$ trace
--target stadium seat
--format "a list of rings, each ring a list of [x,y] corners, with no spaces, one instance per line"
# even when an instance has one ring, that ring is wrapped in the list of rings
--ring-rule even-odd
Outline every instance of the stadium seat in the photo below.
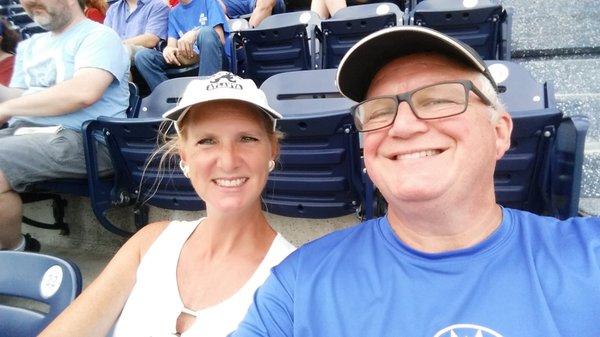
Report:
[[[562,218],[576,215],[579,197],[583,151],[587,124],[584,119],[564,117],[556,105],[551,83],[537,83],[523,66],[509,61],[486,61],[499,86],[500,96],[513,120],[513,130],[510,149],[497,163],[495,177],[496,196],[499,203],[505,206],[528,210],[540,214],[546,214]]]
[[[321,29],[317,35],[322,43],[322,68],[337,68],[344,54],[357,42],[364,37],[372,33],[381,29],[398,25],[402,25],[403,19],[403,14],[399,7],[395,4],[386,2],[352,6],[341,9],[335,13],[333,17],[327,20],[321,21]]]
[[[33,21],[32,23],[26,24],[19,29],[22,39],[26,39],[31,37],[34,34],[46,32],[46,30]]]
[[[11,14],[9,9],[9,14],[8,19],[14,26],[19,27],[19,29],[29,24],[33,23],[33,21],[26,12],[18,12]]]
[[[84,127],[84,138],[90,183],[90,197],[93,211],[100,222],[107,230],[119,235],[128,236],[133,232],[124,225],[116,225],[108,219],[107,214],[114,207],[133,206],[135,229],[147,224],[147,204],[163,208],[191,210],[204,208],[188,181],[177,169],[169,175],[169,183],[157,186],[157,191],[153,190],[154,186],[140,185],[145,162],[156,146],[162,113],[177,104],[187,84],[198,77],[181,77],[168,80],[158,85],[150,95],[141,100],[138,118],[125,120],[111,118],[88,122]],[[108,146],[115,171],[115,176],[108,178],[99,178],[95,156],[97,144],[91,141],[98,138]],[[144,181],[154,183],[158,174],[155,161],[146,170]],[[144,198],[149,190],[154,194],[146,205]],[[178,194],[178,190],[183,191],[182,195]]]
[[[181,77],[168,80],[159,84],[151,94],[143,99],[142,98],[139,117],[150,118],[161,118],[163,113],[176,105],[179,101],[186,87],[190,81],[199,78],[197,77]]]
[[[498,0],[462,1],[432,0],[425,0],[418,3],[412,11],[410,20],[412,24],[432,28],[458,39],[472,47],[485,59],[510,60],[511,11],[506,11]]]
[[[81,291],[81,274],[76,265],[60,258],[28,252],[0,251],[0,295],[9,296],[10,301],[4,301],[0,306],[0,337],[29,337],[36,336],[76,298]],[[35,302],[35,306],[30,302],[28,306],[33,308],[20,307],[28,305],[20,304],[19,299],[25,299]],[[47,312],[36,310],[37,306],[42,307],[47,307]]]
[[[86,152],[86,159],[89,168],[90,198],[93,211],[100,223],[111,232],[124,236],[130,236],[133,232],[148,223],[148,206],[178,210],[196,211],[204,209],[204,204],[198,197],[189,180],[184,177],[177,164],[178,158],[166,162],[166,172],[158,170],[160,156],[150,157],[155,150],[162,119],[156,118],[138,118],[132,119],[101,118],[97,120],[89,121],[84,124],[84,137]],[[114,169],[114,176],[109,179],[99,177],[96,159],[97,144],[94,140],[99,138],[106,144],[109,150]],[[127,228],[126,224],[115,224],[106,215],[113,207],[133,206],[135,229]]]
[[[238,74],[244,77],[253,79],[259,85],[272,75],[285,72],[314,69],[316,62],[316,44],[314,36],[314,27],[321,21],[316,13],[309,11],[303,11],[271,15],[264,19],[257,27],[252,29],[242,30],[235,34],[234,48],[243,47],[244,57],[246,61],[245,72]]]
[[[138,115],[140,107],[140,103],[141,103],[139,95],[139,90],[136,84],[132,82],[129,82],[129,105],[126,111],[126,116],[129,118],[136,118]]]
[[[372,214],[370,198],[365,191],[367,178],[363,174],[358,135],[355,131],[349,109],[355,103],[340,95],[334,84],[335,69],[280,73],[267,79],[260,88],[265,91],[271,106],[282,114],[283,118],[278,123],[278,128],[285,136],[281,143],[280,156],[275,170],[270,174],[263,198],[264,206],[267,212],[287,216],[305,218],[329,218],[358,212],[368,218]]]

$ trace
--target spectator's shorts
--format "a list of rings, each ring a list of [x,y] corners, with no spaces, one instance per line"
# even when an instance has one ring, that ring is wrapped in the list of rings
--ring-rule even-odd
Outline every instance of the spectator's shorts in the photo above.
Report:
[[[29,184],[41,181],[58,178],[82,178],[86,176],[86,166],[83,148],[83,139],[81,133],[66,128],[54,133],[37,133],[18,135],[13,135],[19,127],[29,127],[37,125],[22,121],[17,121],[7,128],[0,130],[0,169],[14,191],[19,192],[26,191]],[[110,160],[106,147],[102,146],[98,148],[98,161],[103,173],[110,172]]]

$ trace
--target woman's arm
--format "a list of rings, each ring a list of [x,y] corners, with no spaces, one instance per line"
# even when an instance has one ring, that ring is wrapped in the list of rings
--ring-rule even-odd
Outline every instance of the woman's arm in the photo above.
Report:
[[[95,336],[105,337],[116,321],[134,285],[138,266],[144,253],[166,226],[169,222],[161,222],[147,225],[126,242],[113,258],[102,272],[68,308],[51,323],[39,336],[44,337],[53,337],[76,336],[80,337]]]

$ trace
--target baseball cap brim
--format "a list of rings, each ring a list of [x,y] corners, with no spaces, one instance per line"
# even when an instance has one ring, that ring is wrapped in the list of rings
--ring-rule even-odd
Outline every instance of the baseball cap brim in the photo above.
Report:
[[[339,91],[345,96],[357,102],[364,100],[372,79],[379,70],[385,65],[396,58],[416,53],[427,52],[435,52],[457,60],[475,69],[485,75],[491,82],[495,89],[497,89],[496,83],[483,60],[473,49],[459,41],[435,30],[418,26],[402,26],[383,29],[367,36],[355,44],[345,55],[341,61],[338,69],[336,81]]]

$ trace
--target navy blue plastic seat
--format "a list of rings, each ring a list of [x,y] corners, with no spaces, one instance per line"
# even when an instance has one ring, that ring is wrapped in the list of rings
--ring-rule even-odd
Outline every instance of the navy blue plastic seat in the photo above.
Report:
[[[104,227],[115,234],[129,236],[133,231],[123,224],[115,224],[106,216],[110,210],[117,207],[132,206],[136,230],[148,223],[148,206],[178,210],[196,211],[204,209],[204,203],[200,200],[188,179],[184,177],[178,166],[178,157],[167,163],[166,174],[158,170],[160,156],[149,160],[156,147],[158,135],[162,120],[157,118],[138,118],[132,119],[101,118],[97,120],[89,121],[84,124],[84,137],[88,167],[90,196],[93,212]],[[95,157],[97,144],[94,139],[100,139],[108,147],[114,169],[114,176],[109,179],[105,179],[99,176]]]
[[[75,264],[56,257],[28,252],[0,251],[0,295],[11,296],[10,300],[0,304],[0,337],[35,337],[74,300],[81,291],[82,283],[81,273]],[[47,306],[47,312],[35,310],[37,306],[29,305],[33,308],[20,307],[15,298],[25,299],[39,303],[40,307]]]
[[[416,25],[432,28],[460,40],[475,49],[483,59],[489,59],[510,60],[511,11],[504,10],[499,0],[459,1],[435,0],[425,0],[418,3],[411,12],[411,22]]]
[[[241,76],[252,79],[259,85],[272,75],[285,72],[314,69],[316,57],[311,51],[315,51],[309,45],[315,45],[314,32],[314,27],[320,20],[316,13],[309,11],[284,13],[268,16],[256,27],[252,29],[242,30],[236,33],[235,42],[235,48],[242,47],[245,60],[245,73],[240,73]]]
[[[364,208],[372,203],[367,200],[365,177],[362,172],[362,165],[358,135],[355,131],[349,110],[354,102],[340,95],[334,84],[335,69],[294,72],[275,75],[267,80],[261,87],[267,95],[270,105],[284,116],[278,123],[278,128],[286,135],[281,142],[280,156],[275,170],[270,174],[263,198],[265,209],[271,213],[294,217],[309,218],[329,218],[359,212],[364,213],[366,217],[370,217],[372,210]]]
[[[32,23],[26,24],[25,25],[20,27],[19,29],[22,39],[26,39],[31,37],[32,35],[40,33],[46,32],[46,30],[33,21]]]
[[[346,7],[336,12],[332,18],[321,21],[321,31],[319,35],[322,43],[322,68],[336,68],[347,51],[358,41],[368,35],[381,29],[398,25],[402,25],[403,19],[403,14],[399,7],[393,3],[376,3]]]
[[[133,207],[135,229],[147,224],[148,205],[170,209],[199,210],[205,207],[191,187],[189,180],[182,175],[176,163],[171,163],[169,173],[158,186],[153,186],[158,177],[157,162],[153,161],[147,169],[143,180],[141,175],[145,168],[145,162],[156,147],[162,114],[178,103],[188,83],[199,77],[182,77],[167,80],[158,85],[150,95],[141,100],[138,118],[125,120],[110,118],[104,118],[84,124],[84,137],[90,182],[90,197],[94,214],[105,228],[118,235],[128,236],[133,232],[124,225],[114,224],[106,215],[112,208],[127,206]],[[94,139],[99,139],[108,146],[114,168],[115,175],[109,179],[100,177],[95,160],[96,146]],[[146,200],[150,194],[152,197]]]
[[[150,118],[161,118],[163,113],[177,104],[189,82],[199,77],[180,77],[176,78],[170,79],[159,84],[150,95],[142,99],[140,106],[139,117]]]
[[[554,92],[550,83],[537,83],[523,66],[509,61],[487,61],[490,70],[497,80],[501,98],[513,120],[513,130],[510,149],[497,163],[494,179],[497,201],[504,206],[528,210],[540,214],[546,214],[563,218],[577,215],[581,177],[583,150],[587,128],[587,123],[584,119],[565,117],[557,107],[554,98]]]

